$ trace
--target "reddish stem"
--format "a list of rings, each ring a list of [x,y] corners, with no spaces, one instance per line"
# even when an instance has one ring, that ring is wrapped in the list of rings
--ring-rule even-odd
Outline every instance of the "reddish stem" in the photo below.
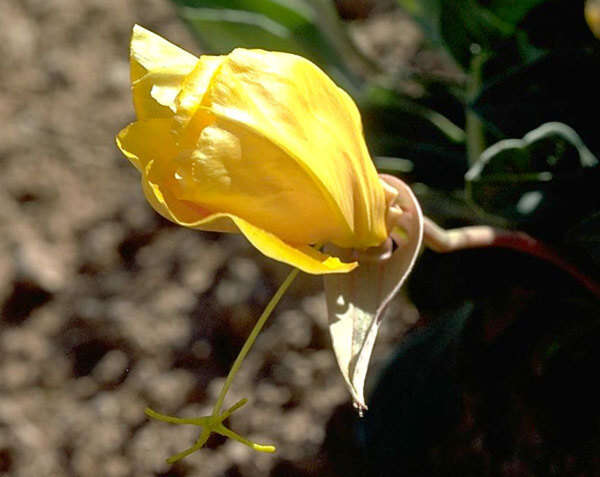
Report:
[[[464,249],[490,247],[501,247],[519,251],[536,257],[553,264],[567,273],[596,296],[600,298],[600,284],[580,271],[577,267],[561,257],[556,250],[540,241],[523,232],[500,229],[487,226],[472,226],[448,230],[441,228],[430,219],[424,216],[424,243],[433,250],[440,253],[446,253]]]

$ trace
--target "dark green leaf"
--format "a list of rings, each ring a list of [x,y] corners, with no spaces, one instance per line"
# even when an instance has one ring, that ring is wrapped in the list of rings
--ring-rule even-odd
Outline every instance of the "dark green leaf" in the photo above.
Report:
[[[583,13],[585,0],[547,0],[532,9],[523,17],[518,26],[521,31],[526,34],[530,43],[537,48],[548,49],[567,49],[598,46],[598,41],[593,35],[587,24]]]
[[[409,335],[398,348],[397,353],[384,371],[370,400],[371,406],[365,417],[360,423],[363,431],[366,456],[371,472],[367,475],[432,475],[423,470],[422,465],[426,465],[426,457],[431,447],[455,425],[460,415],[461,389],[456,374],[456,349],[464,327],[474,308],[471,303],[467,303],[438,317],[436,321],[425,330],[420,330]],[[398,473],[399,463],[402,462],[402,471]],[[422,466],[413,470],[412,465]]]
[[[504,137],[520,137],[540,124],[551,121],[558,121],[568,124],[577,130],[591,150],[597,154],[600,149],[600,138],[595,117],[596,111],[592,106],[594,99],[598,97],[598,78],[591,72],[596,70],[600,64],[600,50],[571,50],[553,52],[530,64],[506,70],[493,78],[488,79],[472,107],[483,119],[488,126]]]
[[[514,64],[523,64],[536,57],[540,50],[588,47],[598,43],[586,25],[583,13],[584,0],[428,0],[424,1],[410,0],[398,0],[399,5],[416,19],[423,27],[428,38],[436,44],[442,44],[464,68],[468,70],[473,54],[484,54],[488,57],[509,55]]]
[[[468,68],[474,55],[483,54],[496,50],[501,43],[512,35],[515,31],[514,25],[503,21],[491,11],[483,7],[475,0],[443,1],[440,20],[441,32],[445,45],[455,58],[463,67]]]
[[[517,24],[533,7],[547,0],[525,0],[518,2],[511,0],[493,0],[489,3],[476,0],[458,0],[454,1],[434,0],[419,1],[413,0],[397,0],[401,7],[415,18],[423,27],[429,39],[437,44],[443,44],[463,67],[468,68],[473,54],[488,53],[497,51],[500,44],[518,33]]]
[[[464,149],[464,131],[446,117],[419,101],[409,99],[394,91],[378,87],[370,87],[359,100],[359,105],[363,118],[368,145],[373,154],[388,157],[401,157],[404,162],[399,167],[406,167],[407,161],[412,162],[411,179],[450,189],[462,186],[463,176],[466,171],[466,161]],[[379,165],[389,172],[399,172],[392,164],[392,158]]]
[[[574,226],[567,232],[565,240],[567,244],[577,247],[581,252],[584,259],[591,260],[595,266],[600,267],[600,212],[596,212],[585,218],[579,223]]]
[[[504,21],[516,26],[522,18],[535,7],[548,1],[546,0],[491,0],[487,7],[496,15]]]
[[[597,187],[600,169],[596,159],[572,128],[560,123],[547,123],[525,135],[522,140],[514,139],[500,141],[483,152],[480,158],[467,173],[466,180],[471,200],[487,212],[516,222],[543,227],[547,233],[554,234],[564,232],[568,226],[600,206],[598,196],[590,195],[590,191]]]

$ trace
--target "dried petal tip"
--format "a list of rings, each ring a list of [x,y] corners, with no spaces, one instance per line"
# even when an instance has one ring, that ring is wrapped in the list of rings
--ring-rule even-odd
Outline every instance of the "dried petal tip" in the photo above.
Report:
[[[356,410],[357,413],[360,418],[363,418],[368,408],[365,404],[354,400],[353,402],[353,406]]]

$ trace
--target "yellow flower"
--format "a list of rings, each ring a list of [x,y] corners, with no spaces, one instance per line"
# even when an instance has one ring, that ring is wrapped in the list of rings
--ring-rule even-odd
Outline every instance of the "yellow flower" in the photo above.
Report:
[[[312,245],[330,243],[343,248],[362,249],[379,245],[387,238],[385,194],[364,142],[360,115],[352,99],[317,67],[306,59],[285,53],[238,49],[225,56],[193,56],[136,24],[131,41],[131,78],[134,105],[138,120],[121,131],[117,137],[117,145],[141,173],[144,193],[155,210],[177,224],[201,230],[243,233],[253,245],[266,255],[313,274],[348,272],[357,265],[317,251]]]
[[[600,0],[587,0],[585,4],[584,12],[586,21],[590,29],[596,38],[600,38]]]

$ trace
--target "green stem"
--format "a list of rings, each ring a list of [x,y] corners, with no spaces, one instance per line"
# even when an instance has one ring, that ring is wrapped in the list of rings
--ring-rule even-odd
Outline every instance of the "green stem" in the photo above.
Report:
[[[175,424],[188,424],[200,426],[205,426],[209,421],[210,417],[190,418],[180,418],[175,416],[171,416],[159,413],[149,408],[145,408],[145,414],[150,417],[157,420],[164,422]]]
[[[166,462],[169,464],[173,464],[178,461],[195,452],[202,448],[207,441],[210,436],[211,431],[209,428],[205,428],[199,438],[192,447],[189,448],[167,459]]]
[[[256,451],[268,453],[273,453],[277,449],[271,445],[263,445],[252,442],[236,433],[225,427],[222,424],[216,427],[215,432],[223,436],[231,439],[236,440],[249,447]]]
[[[470,65],[470,73],[467,86],[467,101],[468,101],[466,113],[466,136],[467,156],[470,165],[474,164],[479,158],[485,147],[485,141],[483,131],[483,124],[475,112],[470,109],[470,104],[474,101],[480,90],[482,81],[482,74],[481,70],[485,59],[485,55],[481,53],[473,55]]]
[[[258,335],[277,304],[291,284],[299,271],[298,269],[293,269],[271,299],[262,314],[259,318],[239,353],[232,367],[220,392],[213,410],[212,416],[216,416],[219,414],[225,398],[234,378],[246,356],[253,345]]]

